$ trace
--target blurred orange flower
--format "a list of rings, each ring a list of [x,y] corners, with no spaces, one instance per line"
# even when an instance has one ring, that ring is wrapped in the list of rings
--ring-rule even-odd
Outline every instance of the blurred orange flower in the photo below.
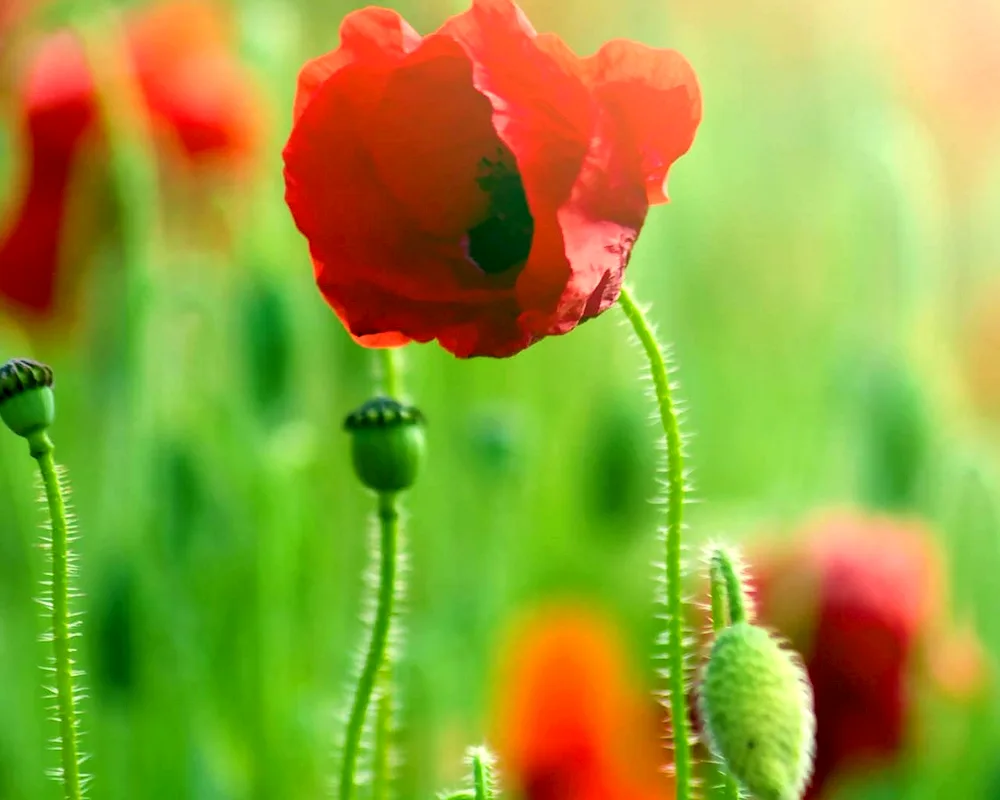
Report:
[[[500,768],[506,788],[526,800],[664,800],[674,795],[671,780],[657,768],[663,759],[659,739],[661,732],[657,710],[630,669],[623,643],[611,622],[586,605],[569,604],[544,607],[518,622],[508,636],[502,650],[496,685],[494,739],[500,758]]]
[[[960,697],[978,690],[985,676],[978,640],[968,632],[954,633],[947,626],[944,560],[928,531],[917,521],[846,514],[827,517],[807,527],[796,541],[778,543],[747,554],[760,621],[787,637],[805,661],[814,690],[817,722],[817,747],[814,777],[807,797],[818,798],[841,775],[891,762],[901,751],[912,722],[913,700],[920,666],[938,689]]]
[[[14,101],[25,149],[20,196],[9,218],[0,227],[0,301],[10,309],[43,318],[54,315],[67,288],[59,267],[61,239],[72,178],[87,144],[100,136],[98,93],[82,42],[71,31],[60,31],[42,38],[28,53]],[[136,84],[159,149],[173,165],[195,167],[218,163],[231,169],[252,153],[258,135],[259,103],[251,79],[234,56],[223,12],[211,3],[177,0],[146,8],[125,19],[124,31],[127,66]]]

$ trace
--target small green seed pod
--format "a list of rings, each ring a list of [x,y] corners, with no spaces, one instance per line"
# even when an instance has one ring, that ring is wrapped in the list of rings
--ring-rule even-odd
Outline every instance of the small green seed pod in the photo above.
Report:
[[[793,653],[782,648],[764,628],[747,623],[737,623],[719,633],[713,646],[700,688],[700,708],[710,745],[744,789],[758,800],[801,800],[812,770],[815,730],[811,690],[805,671]]]
[[[0,367],[0,418],[15,434],[27,438],[48,428],[54,420],[55,408],[52,368],[31,359],[11,359]]]
[[[346,418],[344,428],[352,434],[352,458],[356,474],[365,486],[379,492],[394,492],[409,488],[416,478],[423,456],[425,440],[423,431],[424,417],[417,408],[404,405],[390,398],[378,397],[367,402]]]

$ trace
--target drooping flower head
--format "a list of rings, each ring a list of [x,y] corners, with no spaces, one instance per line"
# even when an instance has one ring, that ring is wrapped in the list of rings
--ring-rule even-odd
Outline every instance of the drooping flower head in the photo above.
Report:
[[[662,800],[673,795],[670,781],[658,769],[660,727],[658,711],[633,675],[620,638],[609,620],[581,603],[543,607],[517,623],[505,642],[497,675],[494,738],[506,787],[525,800]]]
[[[438,31],[423,38],[394,11],[371,7],[348,15],[341,26],[340,47],[306,64],[300,73],[293,126],[285,151],[286,198],[297,225],[308,240],[319,289],[348,329],[364,345],[379,347],[434,340],[459,357],[512,355],[546,336],[564,333],[610,307],[617,298],[624,271],[651,204],[666,202],[665,182],[669,168],[690,147],[701,115],[700,92],[692,69],[680,54],[623,40],[610,41],[590,58],[579,58],[556,36],[537,33],[512,0],[474,0],[471,9],[446,21]]]
[[[70,276],[60,268],[60,248],[72,177],[87,144],[101,138],[97,87],[81,41],[70,31],[59,31],[41,39],[30,53],[17,89],[16,106],[26,157],[19,202],[8,220],[0,220],[0,304],[8,309],[44,318],[56,312]],[[234,164],[250,154],[257,136],[256,92],[249,77],[233,56],[229,38],[216,5],[188,0],[170,0],[127,16],[125,27],[126,68],[131,71],[161,153],[177,156],[172,163],[195,165],[220,162]]]
[[[966,692],[974,688],[978,674],[976,641],[946,630],[944,560],[921,524],[904,520],[845,514],[822,519],[805,530],[799,539],[749,554],[751,581],[755,589],[760,621],[778,630],[804,658],[814,693],[817,734],[815,772],[807,797],[818,798],[843,775],[889,763],[902,752],[912,720],[913,698],[919,667],[927,666],[940,687],[950,692]]]

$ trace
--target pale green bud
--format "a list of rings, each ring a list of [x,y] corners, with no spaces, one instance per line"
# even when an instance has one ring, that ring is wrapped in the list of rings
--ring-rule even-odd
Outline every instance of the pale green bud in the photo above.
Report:
[[[757,800],[801,800],[812,770],[815,733],[812,693],[805,671],[795,654],[783,648],[764,628],[746,623],[737,623],[720,632],[715,640],[703,678],[700,695],[701,713],[712,750],[723,759],[733,777]]]

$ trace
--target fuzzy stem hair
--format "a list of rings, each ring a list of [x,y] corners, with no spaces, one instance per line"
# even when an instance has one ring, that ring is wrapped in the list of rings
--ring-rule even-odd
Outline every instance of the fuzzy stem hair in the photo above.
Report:
[[[681,544],[683,525],[683,511],[686,489],[684,476],[683,451],[678,415],[673,399],[666,357],[653,329],[642,310],[636,303],[627,287],[622,286],[619,303],[645,353],[654,385],[655,395],[666,446],[667,462],[667,493],[664,571],[666,582],[666,639],[669,699],[673,736],[676,800],[691,800],[693,779],[692,748],[688,710],[682,584]]]

